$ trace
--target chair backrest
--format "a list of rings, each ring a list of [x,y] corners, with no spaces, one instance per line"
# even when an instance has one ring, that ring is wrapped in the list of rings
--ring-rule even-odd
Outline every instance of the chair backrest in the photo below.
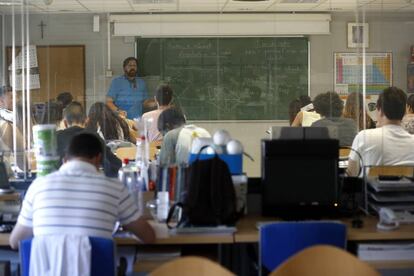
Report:
[[[346,244],[346,227],[344,224],[335,222],[316,222],[280,222],[264,225],[260,228],[259,251],[260,256],[259,257],[260,269],[264,268],[269,271],[273,270],[283,262],[296,253],[307,247],[322,244],[336,246],[340,248],[345,248]]]
[[[115,255],[114,244],[113,240],[104,238],[96,237],[89,237],[90,242],[92,250],[91,263],[91,276],[106,275],[115,275]],[[29,276],[30,258],[31,247],[32,243],[32,239],[28,239],[20,242],[19,253],[20,257],[21,276]]]
[[[159,267],[150,273],[151,276],[162,276],[166,275],[171,276],[188,276],[192,275],[205,276],[209,275],[222,276],[229,276],[236,275],[231,272],[225,268],[218,264],[206,258],[198,257],[182,257],[169,262]]]
[[[350,153],[351,149],[349,148],[339,148],[339,155],[340,159],[348,159],[348,157]]]
[[[305,249],[293,256],[283,263],[275,270],[269,276],[302,276],[325,275],[346,276],[350,275],[357,276],[377,276],[381,275],[377,271],[367,264],[346,251],[332,246],[322,246],[313,246]]]
[[[368,176],[389,175],[396,175],[407,176],[412,177],[414,174],[414,166],[374,166],[369,168],[369,171]]]

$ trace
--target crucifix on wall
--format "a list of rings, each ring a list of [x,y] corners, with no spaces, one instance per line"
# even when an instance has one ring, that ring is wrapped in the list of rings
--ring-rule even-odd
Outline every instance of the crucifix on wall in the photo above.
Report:
[[[42,20],[38,26],[40,27],[41,31],[41,39],[45,38],[44,37],[44,27],[48,26],[45,24],[44,23]]]

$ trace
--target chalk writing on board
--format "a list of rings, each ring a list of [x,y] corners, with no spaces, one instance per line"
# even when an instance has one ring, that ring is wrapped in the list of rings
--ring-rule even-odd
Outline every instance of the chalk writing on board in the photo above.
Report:
[[[287,119],[287,109],[290,101],[300,95],[306,95],[308,91],[308,38],[257,38],[138,38],[137,43],[137,54],[140,64],[138,69],[141,76],[148,79],[148,83],[155,85],[161,82],[167,82],[173,87],[175,98],[174,102],[181,107],[189,120],[230,120],[241,119],[246,120]],[[155,87],[150,88],[153,92]]]

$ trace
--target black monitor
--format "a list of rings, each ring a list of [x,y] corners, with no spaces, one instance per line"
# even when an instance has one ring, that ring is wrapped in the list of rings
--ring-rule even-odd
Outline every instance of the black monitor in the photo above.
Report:
[[[339,141],[335,139],[289,140],[279,139],[277,140],[262,140],[261,148],[262,162],[261,166],[262,170],[262,214],[265,216],[270,216],[295,219],[312,218],[333,214],[336,212],[339,195],[338,180]]]

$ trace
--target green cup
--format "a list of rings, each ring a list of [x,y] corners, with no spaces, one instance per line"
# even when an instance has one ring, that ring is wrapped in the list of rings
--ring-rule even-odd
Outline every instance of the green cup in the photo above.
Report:
[[[48,124],[46,125],[35,125],[33,128],[33,136],[35,152],[37,156],[57,156],[57,146],[56,129],[56,125]]]
[[[60,161],[60,157],[58,156],[37,156],[36,160],[37,162],[37,176],[43,176],[47,175],[52,172],[58,170],[59,165]]]

